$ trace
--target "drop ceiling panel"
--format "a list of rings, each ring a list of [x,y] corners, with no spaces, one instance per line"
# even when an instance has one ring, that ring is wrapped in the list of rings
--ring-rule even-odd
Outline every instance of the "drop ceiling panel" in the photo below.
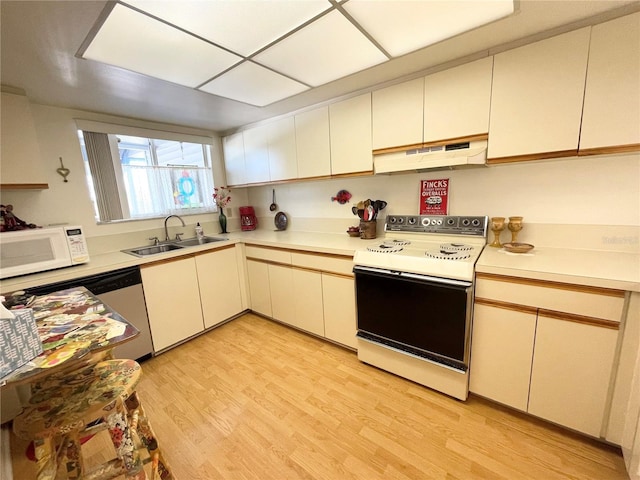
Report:
[[[393,57],[400,56],[438,42],[493,21],[510,15],[514,10],[513,0],[463,1],[400,1],[386,2],[367,0],[350,0],[344,4],[344,9]]]
[[[309,89],[306,85],[297,82],[249,61],[246,61],[201,87],[203,91],[261,107]]]
[[[129,0],[125,2],[142,10],[244,56],[250,55],[324,11],[332,7],[328,0],[308,0],[302,1],[280,0],[241,0],[189,1],[171,2],[165,1]]]
[[[312,86],[317,86],[387,61],[387,57],[339,12],[334,10],[254,57],[255,61]]]
[[[165,80],[187,86],[196,87],[241,60],[242,58],[124,6],[116,5],[84,53],[82,57],[117,66]]]

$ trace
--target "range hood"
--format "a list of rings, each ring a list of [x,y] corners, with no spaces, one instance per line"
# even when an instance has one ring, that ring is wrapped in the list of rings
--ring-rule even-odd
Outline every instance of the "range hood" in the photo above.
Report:
[[[413,171],[418,172],[441,169],[451,169],[482,166],[486,166],[487,140],[481,140],[458,143],[453,143],[444,145],[428,146],[422,148],[388,153],[374,154],[374,172],[377,174]]]

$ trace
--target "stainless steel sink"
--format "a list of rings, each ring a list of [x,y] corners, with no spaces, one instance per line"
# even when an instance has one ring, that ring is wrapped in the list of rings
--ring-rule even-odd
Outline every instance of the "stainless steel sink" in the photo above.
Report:
[[[142,257],[153,255],[166,252],[183,248],[183,246],[171,243],[173,244],[165,244],[143,247],[136,248],[132,249],[122,250],[124,253],[128,253],[135,256]]]
[[[215,242],[227,240],[224,238],[210,237],[206,236],[201,238],[194,238],[186,239],[179,241],[175,242],[176,245],[183,246],[196,246]]]
[[[206,236],[200,239],[198,238],[193,238],[151,246],[139,247],[123,250],[121,251],[138,257],[145,257],[174,250],[216,242],[228,240],[227,239],[218,237],[210,237]]]

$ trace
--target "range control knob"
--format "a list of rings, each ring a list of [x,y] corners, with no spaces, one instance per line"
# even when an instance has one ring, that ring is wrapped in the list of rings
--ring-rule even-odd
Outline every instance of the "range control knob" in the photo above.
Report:
[[[397,223],[399,224],[403,224],[404,222],[404,218],[402,217],[398,217],[397,219]]]
[[[442,219],[434,219],[432,222],[432,224],[439,225],[437,226],[442,225],[443,221]]]
[[[469,226],[470,224],[470,220],[468,218],[464,218],[462,221],[462,225],[465,226]]]
[[[415,225],[417,222],[417,218],[415,217],[409,217],[408,220],[408,224],[411,225]]]
[[[396,217],[392,216],[390,216],[388,221],[389,221],[390,224],[392,224],[396,223]]]
[[[478,226],[480,225],[480,220],[478,219],[473,219],[472,224],[472,225],[477,227]]]
[[[425,227],[430,225],[431,221],[429,218],[423,218],[421,222],[422,226],[426,226]]]
[[[452,226],[455,225],[455,219],[453,218],[447,218],[446,223],[448,226]]]

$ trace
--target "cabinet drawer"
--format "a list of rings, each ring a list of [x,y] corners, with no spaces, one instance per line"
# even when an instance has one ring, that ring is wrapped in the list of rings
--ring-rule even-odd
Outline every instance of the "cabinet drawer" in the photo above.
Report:
[[[267,247],[262,247],[247,245],[245,250],[247,259],[248,258],[265,260],[285,264],[291,264],[291,252],[287,250]]]
[[[624,304],[624,291],[543,281],[538,280],[478,273],[475,294],[477,298],[493,300],[543,309],[620,322],[622,316]]]
[[[352,257],[327,254],[311,254],[291,252],[291,260],[293,265],[303,267],[320,271],[329,272],[347,275],[352,275],[353,263]]]

